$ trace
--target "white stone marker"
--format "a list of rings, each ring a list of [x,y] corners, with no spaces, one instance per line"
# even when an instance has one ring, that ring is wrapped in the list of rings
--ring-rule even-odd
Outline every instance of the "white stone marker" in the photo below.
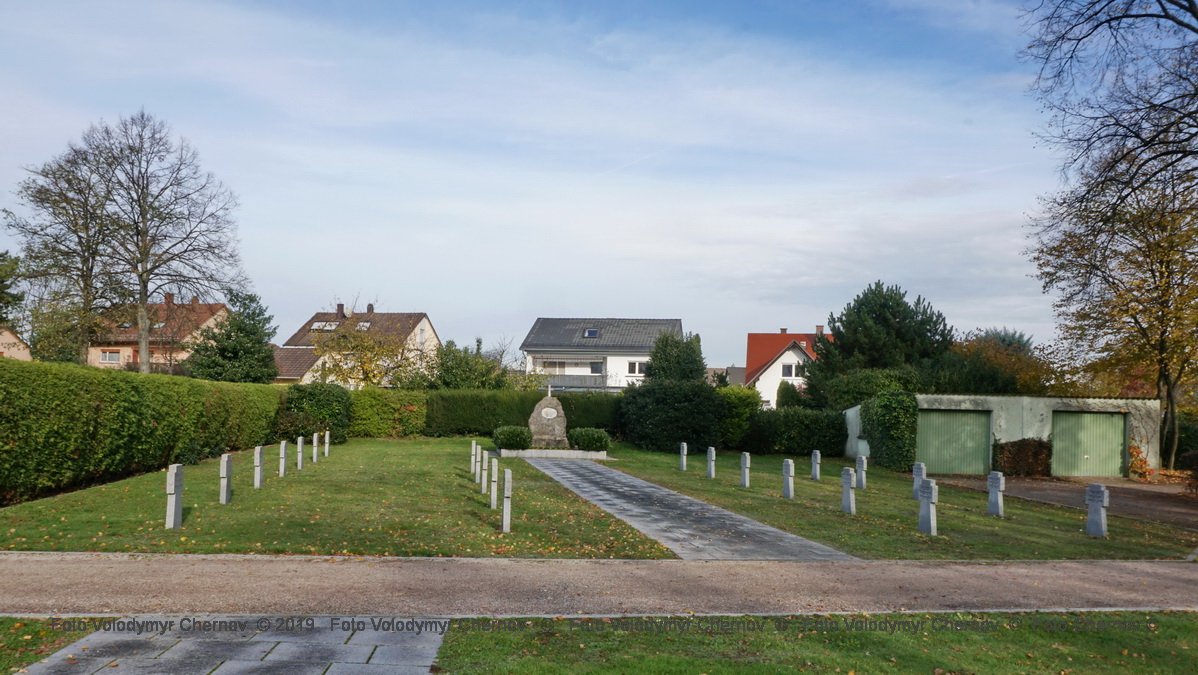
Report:
[[[297,469],[303,470],[304,460],[304,444],[303,446],[304,439],[302,435],[297,438]]]
[[[510,469],[504,469],[504,490],[502,514],[502,531],[508,534],[511,530],[511,509],[512,487],[512,475]]]
[[[219,463],[220,479],[219,504],[227,504],[231,502],[232,495],[231,480],[231,462],[232,458],[229,452],[221,455]]]
[[[707,478],[711,479],[715,479],[715,469],[716,451],[714,447],[709,447],[707,450]]]
[[[499,474],[498,465],[498,461],[495,457],[490,460],[491,465],[490,488],[490,509],[497,509],[498,493],[498,478]]]
[[[741,488],[748,488],[750,485],[750,477],[749,472],[751,464],[751,460],[750,453],[746,452],[742,452],[741,457]]]
[[[488,476],[488,466],[485,458],[482,463],[481,470],[480,493],[485,495],[487,493],[489,485]]]
[[[1088,507],[1088,516],[1085,531],[1087,535],[1099,537],[1108,537],[1107,518],[1107,509],[1109,505],[1109,490],[1101,484],[1094,483],[1087,486],[1085,493],[1085,502]]]
[[[263,468],[262,470],[263,461],[262,446],[256,446],[254,454],[254,489],[260,489],[262,485],[263,475]]]
[[[489,454],[485,452],[480,444],[477,462],[477,468],[475,480],[481,483],[483,478],[483,468]]]
[[[329,456],[330,437],[330,431],[326,430],[324,433],[324,456],[327,457]]]
[[[856,481],[854,468],[849,467],[842,468],[842,512],[852,515],[856,514],[855,489],[855,485]]]
[[[783,498],[788,499],[793,499],[794,495],[794,462],[790,459],[783,460]]]
[[[913,499],[918,500],[920,492],[920,486],[923,480],[927,478],[926,466],[923,462],[918,462],[913,465],[912,473],[913,475],[913,490],[912,495]]]
[[[867,488],[867,479],[866,475],[867,469],[867,458],[863,456],[856,457],[856,489],[861,489],[863,490]]]
[[[811,478],[816,481],[820,481],[821,477],[821,466],[822,454],[817,450],[812,452],[811,459]]]
[[[165,529],[178,529],[181,525],[182,517],[183,473],[183,464],[173,464],[168,467],[166,485],[167,501]]]
[[[685,442],[681,442],[679,448],[680,446],[679,452],[680,458],[679,468],[682,472],[687,470],[687,445]]]
[[[918,532],[932,536],[937,536],[937,518],[936,505],[938,501],[938,487],[935,480],[925,478],[920,484],[919,495],[920,504]]]
[[[1004,502],[1003,493],[1005,489],[1005,476],[1000,472],[995,471],[988,474],[987,485],[989,493],[988,506],[988,514],[1000,516],[1004,516]]]
[[[278,473],[279,477],[284,477],[286,473],[286,451],[287,441],[281,441],[279,447],[279,468]]]
[[[473,477],[473,472],[475,471],[477,459],[477,446],[476,442],[472,440],[471,444],[470,468]]]
[[[314,432],[312,440],[312,463],[314,464],[318,463],[318,454],[320,445],[319,442],[318,433]]]

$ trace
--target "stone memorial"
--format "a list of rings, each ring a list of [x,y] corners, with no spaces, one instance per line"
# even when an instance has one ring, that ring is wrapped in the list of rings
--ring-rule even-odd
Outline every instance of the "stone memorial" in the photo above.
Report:
[[[167,501],[165,529],[177,529],[181,526],[182,518],[182,500],[184,484],[182,464],[171,464],[167,471],[166,489]]]
[[[679,452],[680,460],[679,469],[685,472],[687,469],[687,445],[685,442],[681,442],[679,448]]]
[[[866,475],[868,462],[866,457],[862,456],[856,457],[856,489],[866,490],[867,486],[867,479]]]
[[[319,444],[319,440],[318,433],[314,432],[312,440],[312,463],[314,464],[318,463]]]
[[[232,498],[231,477],[232,469],[231,464],[232,458],[229,452],[221,455],[219,462],[219,504],[229,504]]]
[[[988,494],[988,515],[1004,516],[1004,502],[1003,493],[1005,490],[1005,476],[1000,472],[996,471],[989,473],[987,480]]]
[[[286,459],[287,461],[286,451],[287,441],[281,441],[279,448],[279,468],[278,473],[279,477],[284,477],[286,473]]]
[[[512,488],[512,474],[510,469],[504,469],[504,488],[502,518],[502,531],[508,534],[511,530],[511,510]]]
[[[856,481],[854,468],[848,467],[844,467],[842,471],[842,512],[852,515],[856,514],[855,491],[855,487]]]
[[[488,488],[489,487],[488,474],[489,468],[486,459],[484,458],[481,465],[481,479],[479,482],[481,494],[487,494]]]
[[[304,466],[304,439],[302,435],[297,438],[297,469],[302,470]]]
[[[490,461],[490,509],[497,509],[498,487],[498,460],[493,457]]]
[[[566,420],[562,406],[559,400],[552,396],[551,388],[546,396],[537,404],[530,416],[528,425],[533,437],[531,448],[564,449],[570,449],[566,434]]]
[[[1107,509],[1109,505],[1109,490],[1101,484],[1094,483],[1087,486],[1085,493],[1085,502],[1088,508],[1088,513],[1085,531],[1087,535],[1098,537],[1108,537],[1107,516]]]
[[[926,468],[925,464],[921,462],[917,462],[913,466],[912,472],[913,476],[913,485],[912,498],[918,501],[919,497],[920,486],[922,482],[927,476]]]
[[[821,481],[821,466],[822,456],[820,452],[817,450],[812,452],[811,459],[811,478],[816,481]]]
[[[794,462],[790,459],[783,460],[783,498],[788,499],[793,499],[794,495]]]
[[[749,452],[742,452],[740,465],[741,467],[741,487],[746,488],[750,487],[750,475],[751,457]]]
[[[920,508],[919,513],[918,531],[926,535],[937,536],[937,518],[936,505],[938,501],[938,487],[935,480],[925,478],[920,484],[919,493]]]
[[[324,456],[327,457],[329,456],[330,437],[330,431],[326,430],[324,433]]]
[[[709,447],[707,450],[707,478],[711,479],[715,479],[715,469],[716,451],[714,447]]]
[[[261,489],[263,478],[263,459],[262,446],[256,446],[254,454],[254,489]]]

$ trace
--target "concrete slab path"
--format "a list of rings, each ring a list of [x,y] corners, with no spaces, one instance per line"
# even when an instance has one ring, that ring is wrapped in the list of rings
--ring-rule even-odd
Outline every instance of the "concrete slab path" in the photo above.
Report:
[[[633,526],[646,535],[661,542],[684,560],[775,560],[852,561],[857,559],[832,548],[783,531],[588,460],[529,459],[528,462],[583,498]]]

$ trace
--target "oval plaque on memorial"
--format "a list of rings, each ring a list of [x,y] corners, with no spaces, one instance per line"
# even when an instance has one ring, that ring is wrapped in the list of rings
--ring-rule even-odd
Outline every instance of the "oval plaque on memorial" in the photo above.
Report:
[[[541,412],[542,416],[546,419],[553,419],[557,417],[557,412],[555,409],[546,407]]]

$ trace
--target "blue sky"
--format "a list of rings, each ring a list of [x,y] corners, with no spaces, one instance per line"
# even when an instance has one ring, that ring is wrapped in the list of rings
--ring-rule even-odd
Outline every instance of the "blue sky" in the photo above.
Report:
[[[1053,333],[1051,307],[1023,256],[1026,215],[1059,183],[1053,156],[1031,136],[1042,118],[1026,91],[1032,68],[1015,57],[1023,39],[1016,3],[996,0],[866,0],[850,2],[386,2],[9,2],[0,12],[0,207],[16,208],[12,194],[26,167],[54,157],[92,123],[144,110],[168,122],[200,152],[204,166],[238,194],[241,252],[248,274],[287,337],[313,312],[356,299],[384,311],[427,311],[442,339],[520,342],[537,316],[682,318],[685,329],[701,333],[709,366],[744,365],[746,332],[811,331],[877,278],[928,298],[960,330],[1004,324],[1049,340]],[[0,232],[0,250],[17,244]]]

